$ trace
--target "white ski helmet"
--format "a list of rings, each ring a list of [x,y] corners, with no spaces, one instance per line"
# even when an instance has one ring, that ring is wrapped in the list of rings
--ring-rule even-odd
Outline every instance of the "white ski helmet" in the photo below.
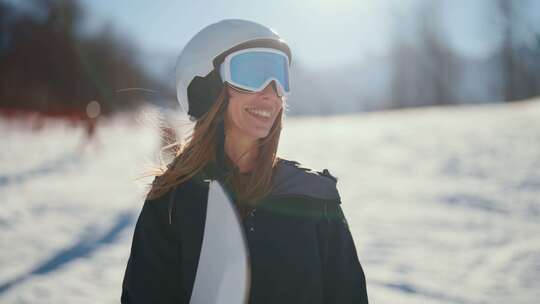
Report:
[[[251,21],[236,19],[226,19],[210,25],[199,31],[184,47],[178,58],[176,66],[176,82],[177,98],[183,111],[187,113],[193,119],[198,119],[208,110],[218,97],[223,85],[219,72],[220,65],[228,54],[243,49],[259,47],[268,47],[283,51],[289,58],[289,64],[291,60],[291,52],[285,41],[281,39],[277,33],[265,26]]]

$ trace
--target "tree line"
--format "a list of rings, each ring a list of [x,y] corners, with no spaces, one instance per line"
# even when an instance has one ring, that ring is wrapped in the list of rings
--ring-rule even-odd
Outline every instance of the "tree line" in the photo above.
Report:
[[[0,110],[30,110],[52,115],[61,115],[67,113],[84,115],[89,103],[99,102],[101,113],[106,115],[135,108],[143,103],[144,99],[136,94],[119,94],[117,90],[132,87],[149,87],[160,90],[165,90],[163,84],[149,76],[136,59],[136,47],[126,39],[116,34],[111,26],[106,26],[97,33],[83,35],[80,30],[84,14],[78,2],[69,0],[35,0],[26,2],[34,8],[29,12],[4,2],[0,2]]]

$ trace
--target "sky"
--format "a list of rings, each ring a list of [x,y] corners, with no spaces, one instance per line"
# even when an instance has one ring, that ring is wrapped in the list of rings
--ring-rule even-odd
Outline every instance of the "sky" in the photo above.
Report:
[[[157,52],[179,52],[191,37],[204,26],[222,19],[233,18],[248,19],[267,25],[279,33],[291,46],[295,57],[308,65],[325,66],[338,64],[357,59],[359,54],[384,53],[389,47],[389,29],[383,2],[377,1],[329,0],[294,1],[283,0],[265,1],[242,1],[238,0],[224,1],[205,0],[197,1],[173,1],[157,0],[152,2],[140,0],[125,1],[83,0],[87,15],[87,29],[98,29],[106,20],[110,20],[121,33],[133,38],[136,42],[144,44],[144,49]]]
[[[418,22],[418,8],[430,7],[429,15],[436,20],[435,25],[448,46],[460,55],[473,58],[485,58],[498,50],[504,42],[504,17],[499,0],[443,0],[435,2],[427,0],[310,0],[296,1],[284,0],[262,1],[231,0],[227,1],[209,0],[190,1],[186,0],[115,0],[81,0],[85,15],[83,30],[91,32],[112,25],[117,34],[127,37],[148,54],[178,54],[189,39],[205,26],[223,19],[232,18],[249,19],[271,27],[290,44],[295,62],[314,67],[342,66],[351,63],[359,63],[388,54],[397,38],[415,43],[414,27]],[[518,18],[513,19],[515,35],[520,42],[534,48],[538,43],[537,36],[540,32],[540,0],[520,0],[519,5],[514,5]],[[16,0],[0,0],[14,3],[20,6],[24,3]]]
[[[417,8],[422,7],[431,7],[439,31],[452,49],[463,56],[479,58],[489,56],[502,46],[504,29],[504,14],[501,10],[500,0],[459,0],[432,2],[425,0],[382,0],[378,1],[352,0],[315,0],[293,1],[288,0],[256,1],[234,0],[224,1],[210,0],[188,1],[155,0],[151,2],[142,0],[120,0],[116,1],[98,0],[82,0],[88,18],[86,23],[88,29],[97,29],[108,20],[123,34],[130,36],[146,50],[158,53],[178,53],[191,37],[208,24],[227,18],[249,19],[269,26],[279,33],[291,46],[294,58],[309,66],[320,67],[342,65],[388,54],[397,36],[414,42],[415,34],[410,30],[418,20]],[[524,0],[515,8],[519,17],[514,19],[516,36],[530,44],[537,43],[532,33],[540,33],[540,1]]]

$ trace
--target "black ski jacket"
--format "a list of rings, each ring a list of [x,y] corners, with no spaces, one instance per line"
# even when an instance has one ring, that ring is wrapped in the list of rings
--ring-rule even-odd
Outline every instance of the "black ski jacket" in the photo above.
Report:
[[[243,221],[251,262],[251,282],[249,303],[258,304],[274,303],[279,304],[293,304],[368,303],[365,278],[345,217],[340,206],[340,199],[336,186],[336,180],[327,170],[317,172],[302,168],[296,162],[280,159],[273,181],[273,192],[262,200]],[[206,174],[198,175],[155,200],[146,200],[135,227],[130,255],[125,272],[120,303],[189,303],[202,243],[207,202],[208,184],[204,180],[213,170],[205,170]]]

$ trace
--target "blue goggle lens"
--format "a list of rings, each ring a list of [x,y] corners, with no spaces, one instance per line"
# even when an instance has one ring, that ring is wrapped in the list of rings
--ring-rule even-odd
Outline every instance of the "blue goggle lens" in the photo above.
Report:
[[[251,89],[258,89],[269,80],[272,79],[278,83],[286,93],[290,93],[288,69],[288,63],[286,58],[284,55],[268,52],[259,51],[255,52],[248,52],[239,54],[230,59],[230,75],[232,83]]]

